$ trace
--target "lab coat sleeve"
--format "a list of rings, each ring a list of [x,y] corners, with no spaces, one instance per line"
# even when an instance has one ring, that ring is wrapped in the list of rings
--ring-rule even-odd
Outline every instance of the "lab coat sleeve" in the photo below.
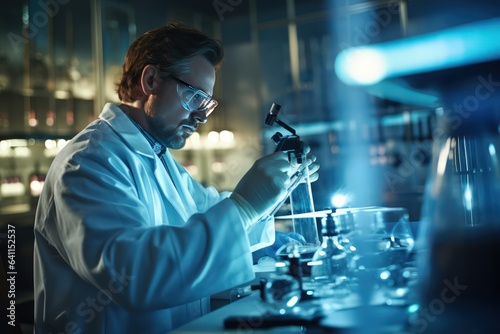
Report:
[[[270,216],[262,219],[257,223],[253,225],[246,231],[250,245],[251,252],[253,252],[271,245],[275,242],[275,230],[274,217]],[[180,171],[181,175],[190,183],[190,191],[197,194],[204,192],[205,196],[195,196],[200,200],[197,205],[200,212],[205,212],[206,210],[222,200],[229,197],[232,192],[224,191],[219,193],[215,188],[210,186],[204,187],[193,179],[185,170],[184,167],[178,165],[177,167]]]
[[[272,245],[275,241],[275,233],[274,217],[269,217],[264,219],[251,226],[246,231],[250,245],[251,252],[253,252],[268,246]]]
[[[114,301],[128,310],[142,311],[166,308],[186,303],[250,281],[254,276],[248,238],[241,224],[234,223],[239,219],[238,210],[230,199],[223,199],[203,213],[192,215],[183,227],[161,225],[153,226],[147,224],[148,210],[138,196],[134,182],[134,175],[124,166],[124,162],[116,157],[98,158],[94,154],[83,163],[86,157],[75,158],[56,168],[52,192],[53,196],[48,212],[52,211],[53,221],[46,221],[43,229],[46,238],[57,250],[66,263],[84,280],[100,289],[104,289],[117,280],[122,280],[126,277],[128,283],[123,291],[112,296]]]

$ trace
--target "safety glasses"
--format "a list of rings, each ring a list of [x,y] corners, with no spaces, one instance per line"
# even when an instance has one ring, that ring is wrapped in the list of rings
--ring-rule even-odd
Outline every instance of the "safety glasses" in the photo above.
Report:
[[[182,80],[173,76],[169,76],[177,82],[177,93],[179,97],[181,103],[184,108],[190,112],[195,111],[204,111],[207,117],[210,115],[218,104],[218,102],[214,99],[207,93],[202,90],[196,88]]]

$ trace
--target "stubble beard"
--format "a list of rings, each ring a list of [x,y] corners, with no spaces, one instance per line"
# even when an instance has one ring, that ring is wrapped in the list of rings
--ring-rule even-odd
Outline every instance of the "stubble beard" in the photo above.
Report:
[[[167,148],[176,150],[181,148],[185,146],[186,142],[186,138],[185,138],[179,134],[179,127],[176,127],[170,130],[166,127],[154,100],[147,107],[146,113],[148,118],[148,124],[152,135],[160,141]]]

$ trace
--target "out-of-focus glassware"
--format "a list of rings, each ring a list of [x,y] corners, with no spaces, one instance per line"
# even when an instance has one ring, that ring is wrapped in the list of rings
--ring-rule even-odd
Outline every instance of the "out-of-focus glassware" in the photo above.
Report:
[[[353,209],[350,213],[352,217],[354,229],[349,236],[349,246],[352,254],[351,269],[351,278],[353,289],[358,292],[365,303],[384,303],[390,305],[399,305],[409,303],[410,290],[416,283],[416,269],[414,264],[408,262],[414,245],[414,236],[410,227],[407,208],[397,207],[372,207],[367,208]]]
[[[248,296],[252,294],[252,290],[250,285],[245,285],[247,286],[242,286],[233,288],[230,292],[230,302],[233,302]]]
[[[355,226],[355,230],[350,239],[356,253],[355,265],[356,269],[375,268],[383,268],[393,264],[401,265],[407,260],[414,246],[414,237],[409,224],[409,216],[406,208],[398,207],[379,207],[375,208],[370,208],[352,212]]]
[[[271,307],[273,312],[276,312],[281,314],[290,313],[296,305],[301,299],[302,290],[301,285],[298,279],[292,275],[289,261],[280,261],[276,263],[276,271],[272,274],[270,276],[264,286],[264,299]]]
[[[300,243],[295,240],[291,240],[291,241],[281,246],[276,252],[276,257],[282,262],[286,263],[288,269],[288,273],[294,277],[299,283],[302,290],[303,276],[303,265],[300,250],[299,251]],[[282,264],[277,264],[276,262],[275,267],[278,268],[282,266]]]
[[[316,251],[311,262],[311,277],[314,283],[314,295],[319,297],[328,296],[346,296],[350,292],[348,284],[348,278],[349,268],[348,264],[349,258],[349,254],[339,242],[339,234],[333,214],[328,214],[322,221],[322,234],[323,238],[321,246]]]
[[[500,327],[495,319],[499,312],[500,289],[495,269],[498,262],[500,239],[500,137],[499,133],[500,117],[500,92],[492,92],[487,100],[481,101],[481,108],[470,113],[458,123],[443,113],[439,117],[438,129],[442,135],[436,137],[434,143],[432,169],[426,186],[422,216],[422,227],[419,231],[417,248],[420,288],[420,318],[414,322],[417,330],[424,328],[430,333],[438,333],[444,330],[461,331],[473,330],[478,333],[498,331]],[[477,91],[478,87],[476,80],[470,80],[469,90],[459,90],[449,96],[448,104],[474,96],[465,93]],[[433,321],[428,321],[428,313],[433,317]],[[461,319],[460,326],[456,322],[457,318]]]

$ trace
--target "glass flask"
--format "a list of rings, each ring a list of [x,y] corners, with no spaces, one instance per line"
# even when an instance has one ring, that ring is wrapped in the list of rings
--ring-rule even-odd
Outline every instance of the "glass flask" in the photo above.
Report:
[[[374,208],[361,209],[352,213],[356,229],[351,238],[351,242],[355,249],[356,257],[356,268],[381,268],[393,265],[401,266],[407,261],[414,245],[414,237],[409,224],[409,217],[407,209],[402,207],[378,207]]]
[[[339,241],[339,234],[337,231],[335,221],[332,214],[328,214],[322,221],[322,232],[323,238],[322,243],[313,256],[311,264],[311,277],[315,283],[315,295],[319,296],[336,295],[345,295],[349,292],[347,279],[349,270],[348,265],[348,254]]]
[[[422,211],[421,226],[416,245],[419,263],[420,305],[419,317],[413,322],[417,331],[427,330],[430,334],[446,331],[464,332],[471,330],[478,333],[487,332],[500,326],[494,320],[499,313],[500,287],[494,272],[500,255],[500,148],[498,96],[489,100],[484,100],[478,110],[462,115],[467,117],[456,120],[440,109],[439,122],[434,136],[433,159],[430,173],[426,186]],[[453,100],[470,98],[462,90]],[[470,90],[474,93],[474,85]]]

